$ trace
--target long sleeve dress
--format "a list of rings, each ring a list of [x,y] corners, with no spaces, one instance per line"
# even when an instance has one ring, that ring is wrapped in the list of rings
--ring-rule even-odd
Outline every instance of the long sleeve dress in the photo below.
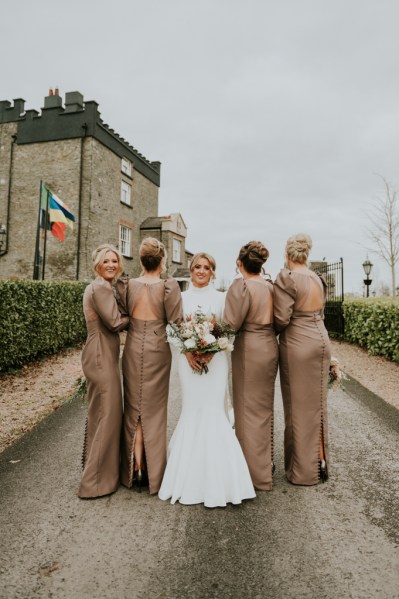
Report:
[[[166,465],[167,449],[167,408],[171,359],[170,347],[166,340],[165,327],[168,322],[180,322],[182,315],[180,287],[175,279],[160,280],[152,285],[132,278],[128,284],[127,303],[130,322],[123,355],[122,364],[124,392],[124,405],[121,470],[121,483],[129,488],[133,485],[134,463],[134,443],[137,426],[140,420],[143,432],[149,488],[151,495],[158,492]],[[151,319],[140,318],[143,304],[151,310]]]
[[[254,498],[255,494],[248,469],[239,443],[228,419],[225,409],[225,397],[228,379],[228,363],[226,352],[219,352],[214,355],[208,366],[208,373],[200,375],[192,371],[184,354],[178,355],[178,366],[182,397],[182,412],[169,446],[168,462],[159,495],[160,499],[189,505],[202,503],[207,507],[223,507],[228,503],[239,504],[245,499]],[[213,315],[220,321],[223,312],[224,294],[215,290],[212,284],[202,288],[191,287],[182,294],[184,317],[198,310],[209,317]]]
[[[284,447],[285,451],[285,469],[287,479],[294,484],[313,485],[320,481],[320,439],[322,440],[327,467],[329,462],[328,441],[327,396],[328,375],[331,355],[328,334],[323,323],[327,284],[323,277],[309,270],[301,271],[283,269],[276,278],[274,289],[274,316],[276,329],[279,333],[280,373],[285,419]]]
[[[86,288],[83,299],[83,308],[86,321],[88,336],[82,355],[82,366],[87,382],[88,411],[82,460],[83,471],[78,494],[82,498],[97,497],[115,492],[119,485],[120,441],[122,418],[122,397],[119,364],[120,345],[119,331],[127,327],[129,318],[120,314],[111,285],[99,276]]]
[[[275,382],[278,366],[278,347],[273,326],[273,284],[267,280],[247,279],[236,279],[227,291],[224,315],[224,321],[239,332],[232,356],[233,402],[235,421],[235,429],[248,465],[255,488],[261,490],[272,490],[273,450],[273,415]]]

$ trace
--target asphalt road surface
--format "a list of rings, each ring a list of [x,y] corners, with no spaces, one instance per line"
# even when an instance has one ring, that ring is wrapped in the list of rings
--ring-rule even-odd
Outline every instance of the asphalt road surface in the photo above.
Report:
[[[86,408],[82,400],[72,400],[0,456],[0,598],[48,598],[163,599],[210,598],[271,599],[390,599],[399,598],[399,477],[398,464],[399,442],[399,413],[352,381],[348,381],[345,389],[330,393],[329,409],[332,468],[329,482],[313,487],[296,487],[289,484],[283,475],[281,398],[279,387],[276,396],[276,472],[273,492],[259,492],[258,497],[239,506],[211,509],[201,506],[173,506],[154,497],[123,488],[111,496],[93,500],[80,500],[76,495],[80,476],[80,459]],[[170,406],[170,431],[174,428],[180,407],[178,381],[173,375]]]

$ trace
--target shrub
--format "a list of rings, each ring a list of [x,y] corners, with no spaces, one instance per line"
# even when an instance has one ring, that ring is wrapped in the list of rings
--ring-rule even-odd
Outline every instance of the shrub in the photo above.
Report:
[[[368,349],[369,353],[373,355],[382,355],[392,360],[399,362],[399,302],[385,301],[375,299],[363,300],[345,301],[343,305],[345,324],[345,339]]]
[[[83,341],[86,336],[86,329],[82,306],[82,298],[87,282],[46,281],[8,280],[0,282],[0,373],[14,367],[18,367],[33,359],[41,356],[55,353],[65,347],[75,345]]]

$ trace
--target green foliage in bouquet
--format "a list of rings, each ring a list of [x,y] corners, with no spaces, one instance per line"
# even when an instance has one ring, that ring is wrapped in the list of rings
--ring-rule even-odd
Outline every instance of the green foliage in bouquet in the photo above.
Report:
[[[381,355],[399,363],[399,303],[374,300],[357,300],[346,302],[343,305],[345,324],[345,339],[366,348],[371,355]]]
[[[0,282],[0,372],[4,372],[13,368],[17,368],[31,360],[42,356],[55,353],[64,347],[76,345],[84,340],[86,336],[86,329],[82,306],[82,298],[87,282],[7,280]]]

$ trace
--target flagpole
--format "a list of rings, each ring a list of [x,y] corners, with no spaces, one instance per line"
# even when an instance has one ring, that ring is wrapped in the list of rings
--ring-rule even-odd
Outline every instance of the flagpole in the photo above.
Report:
[[[34,263],[33,276],[33,280],[38,280],[40,272],[40,231],[41,209],[41,203],[42,187],[43,183],[40,179],[39,195],[39,199],[38,218],[37,224],[36,241],[35,246]]]
[[[46,188],[47,198],[46,203],[46,207],[44,237],[43,256],[42,281],[45,277],[45,272],[46,252],[47,236],[47,232],[49,221],[49,191],[47,187]]]

